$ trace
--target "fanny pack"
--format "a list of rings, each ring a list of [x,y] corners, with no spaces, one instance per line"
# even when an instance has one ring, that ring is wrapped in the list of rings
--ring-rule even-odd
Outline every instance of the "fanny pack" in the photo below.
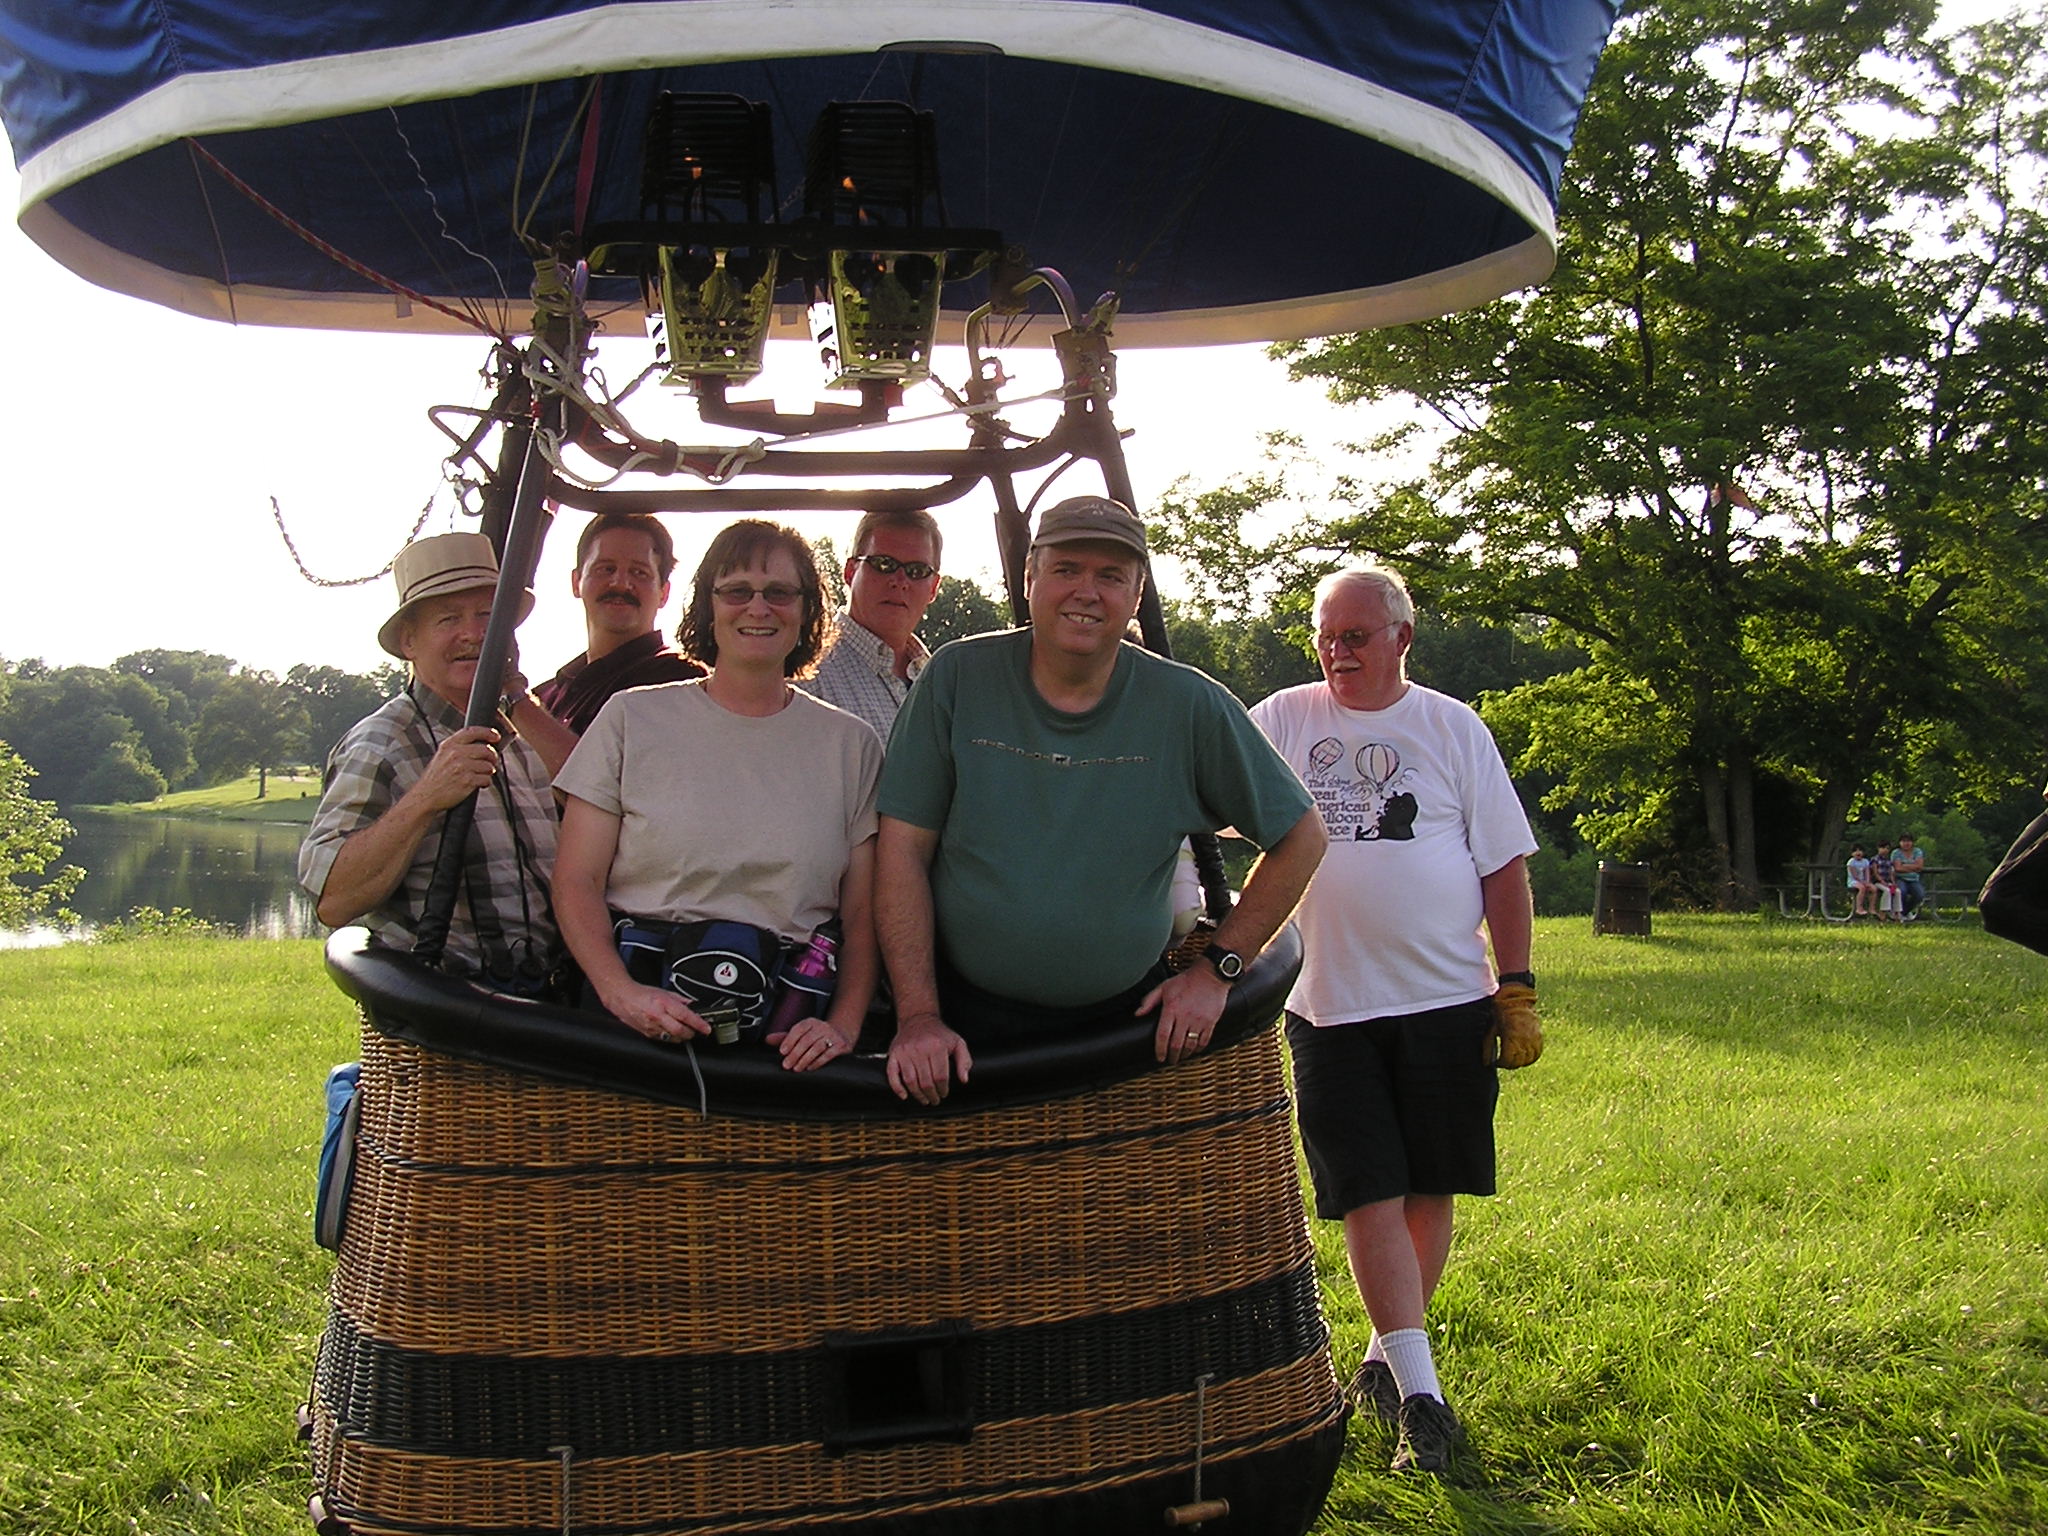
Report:
[[[682,923],[628,916],[614,916],[614,940],[630,977],[643,984],[671,990],[684,998],[699,1016],[712,1025],[716,1042],[763,1039],[775,1001],[783,944],[777,933],[749,924],[721,919]]]

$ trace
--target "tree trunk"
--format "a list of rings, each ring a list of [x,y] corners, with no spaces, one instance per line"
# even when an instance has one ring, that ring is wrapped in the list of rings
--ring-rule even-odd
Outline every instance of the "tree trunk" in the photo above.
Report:
[[[1816,817],[1811,854],[1812,862],[1820,864],[1835,864],[1841,860],[1841,846],[1846,833],[1847,820],[1855,789],[1854,783],[1844,776],[1830,776],[1824,784]]]
[[[1698,776],[1710,848],[1715,860],[1714,877],[1716,892],[1725,894],[1733,884],[1732,852],[1728,812],[1728,800],[1725,777],[1719,764],[1709,762],[1699,765]]]
[[[259,762],[258,766],[259,786],[257,798],[262,799],[266,797],[267,791],[267,770],[263,764]]]
[[[1731,756],[1728,789],[1732,860],[1732,881],[1724,890],[1724,904],[1729,910],[1746,911],[1755,908],[1760,896],[1760,878],[1757,864],[1753,764],[1749,751],[1745,747]]]

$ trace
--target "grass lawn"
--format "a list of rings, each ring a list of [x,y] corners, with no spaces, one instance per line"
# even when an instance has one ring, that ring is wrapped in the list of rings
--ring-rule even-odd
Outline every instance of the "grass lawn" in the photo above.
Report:
[[[1585,919],[1539,922],[1537,953],[1551,1050],[1536,1068],[1508,1079],[1501,1118],[1502,1196],[1464,1204],[1452,1266],[1432,1315],[1441,1368],[1477,1453],[1450,1479],[1390,1476],[1379,1429],[1358,1423],[1319,1532],[2048,1532],[2048,962],[1961,926],[1897,930],[1659,915],[1654,939],[1592,939]],[[323,1072],[355,1052],[350,1010],[321,974],[314,943],[170,940],[0,954],[0,1532],[304,1534],[308,1478],[289,1424],[313,1357],[329,1263],[308,1235]],[[1366,1331],[1332,1228],[1319,1228],[1340,1372],[1354,1364]]]
[[[258,777],[253,772],[237,780],[205,788],[168,793],[152,801],[80,808],[106,814],[175,816],[184,818],[243,821],[309,823],[320,796],[321,780],[317,770],[298,772],[273,772],[268,775],[265,795],[258,799]]]

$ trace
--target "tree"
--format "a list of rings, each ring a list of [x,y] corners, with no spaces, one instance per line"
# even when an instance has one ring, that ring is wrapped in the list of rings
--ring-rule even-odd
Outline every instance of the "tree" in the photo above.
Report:
[[[1007,605],[1000,603],[972,581],[943,575],[920,624],[919,635],[934,650],[950,640],[1010,627]]]
[[[168,700],[143,679],[88,666],[52,669],[33,659],[14,666],[0,718],[0,734],[42,778],[60,805],[94,804],[153,799],[164,791],[168,778],[149,747],[152,740],[170,758],[173,771],[182,770],[189,760],[185,736],[170,717]]]
[[[1303,612],[1266,613],[1242,619],[1205,614],[1198,605],[1170,599],[1165,602],[1168,637],[1174,659],[1202,670],[1228,688],[1249,707],[1282,688],[1314,680],[1321,672],[1305,646],[1308,630]]]
[[[0,930],[22,929],[44,918],[71,919],[63,908],[85,873],[73,865],[51,870],[73,830],[52,805],[33,797],[28,790],[35,771],[4,742],[0,742]],[[42,880],[33,886],[16,883],[21,875],[41,876]]]
[[[240,671],[222,682],[202,713],[196,734],[197,756],[202,770],[215,782],[256,768],[259,778],[258,799],[266,796],[268,771],[304,757],[308,725],[308,712],[299,694],[265,672]]]
[[[142,732],[149,759],[172,787],[183,787],[196,772],[189,741],[204,708],[238,663],[226,656],[205,651],[150,649],[118,657],[111,668],[120,678],[140,680],[162,697],[163,728],[153,731],[148,720],[130,710],[131,717]]]
[[[1535,616],[1587,650],[1585,666],[1531,687],[1519,709],[1532,765],[1547,764],[1608,829],[1647,839],[1695,820],[1709,859],[1700,881],[1725,902],[1751,902],[1760,879],[1759,804],[1780,786],[1806,803],[1806,855],[1830,860],[1860,794],[1892,792],[1928,753],[1968,758],[1984,794],[2034,769],[2048,701],[2026,674],[2048,638],[2048,439],[2037,427],[2048,386],[2048,90],[2040,25],[2009,20],[1935,40],[1931,0],[1876,0],[1851,7],[1710,0],[1692,6],[1631,5],[1601,63],[1560,199],[1560,266],[1548,286],[1460,317],[1290,348],[1294,371],[1352,402],[1415,400],[1438,425],[1426,471],[1341,485],[1339,515],[1309,518],[1263,548],[1244,543],[1239,518],[1281,494],[1273,479],[1195,501],[1174,524],[1195,558],[1242,582],[1246,571],[1274,572],[1296,587],[1342,555],[1372,550],[1406,569],[1429,610],[1507,621]],[[1382,452],[1414,444],[1413,425],[1382,435]]]
[[[384,666],[369,674],[352,674],[336,668],[299,663],[288,669],[284,686],[296,695],[307,713],[306,752],[316,766],[324,760],[343,733],[404,687],[403,668]]]

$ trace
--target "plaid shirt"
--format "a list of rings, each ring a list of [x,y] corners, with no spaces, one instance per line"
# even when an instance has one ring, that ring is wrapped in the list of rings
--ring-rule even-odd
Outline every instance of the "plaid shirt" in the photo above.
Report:
[[[516,990],[530,990],[557,958],[558,936],[547,891],[556,850],[557,816],[547,771],[532,748],[508,732],[498,781],[478,795],[461,887],[452,917],[444,959],[445,969]],[[347,732],[329,755],[321,800],[301,848],[297,872],[301,884],[318,899],[344,840],[382,817],[420,778],[440,742],[463,725],[461,714],[432,691],[421,689],[391,699]],[[423,837],[399,886],[362,919],[382,945],[411,950],[441,841],[440,822]]]
[[[908,680],[896,677],[894,649],[845,613],[838,618],[836,639],[819,664],[813,677],[800,685],[819,698],[853,714],[870,724],[886,746],[898,712],[930,655],[921,641],[912,636]]]

